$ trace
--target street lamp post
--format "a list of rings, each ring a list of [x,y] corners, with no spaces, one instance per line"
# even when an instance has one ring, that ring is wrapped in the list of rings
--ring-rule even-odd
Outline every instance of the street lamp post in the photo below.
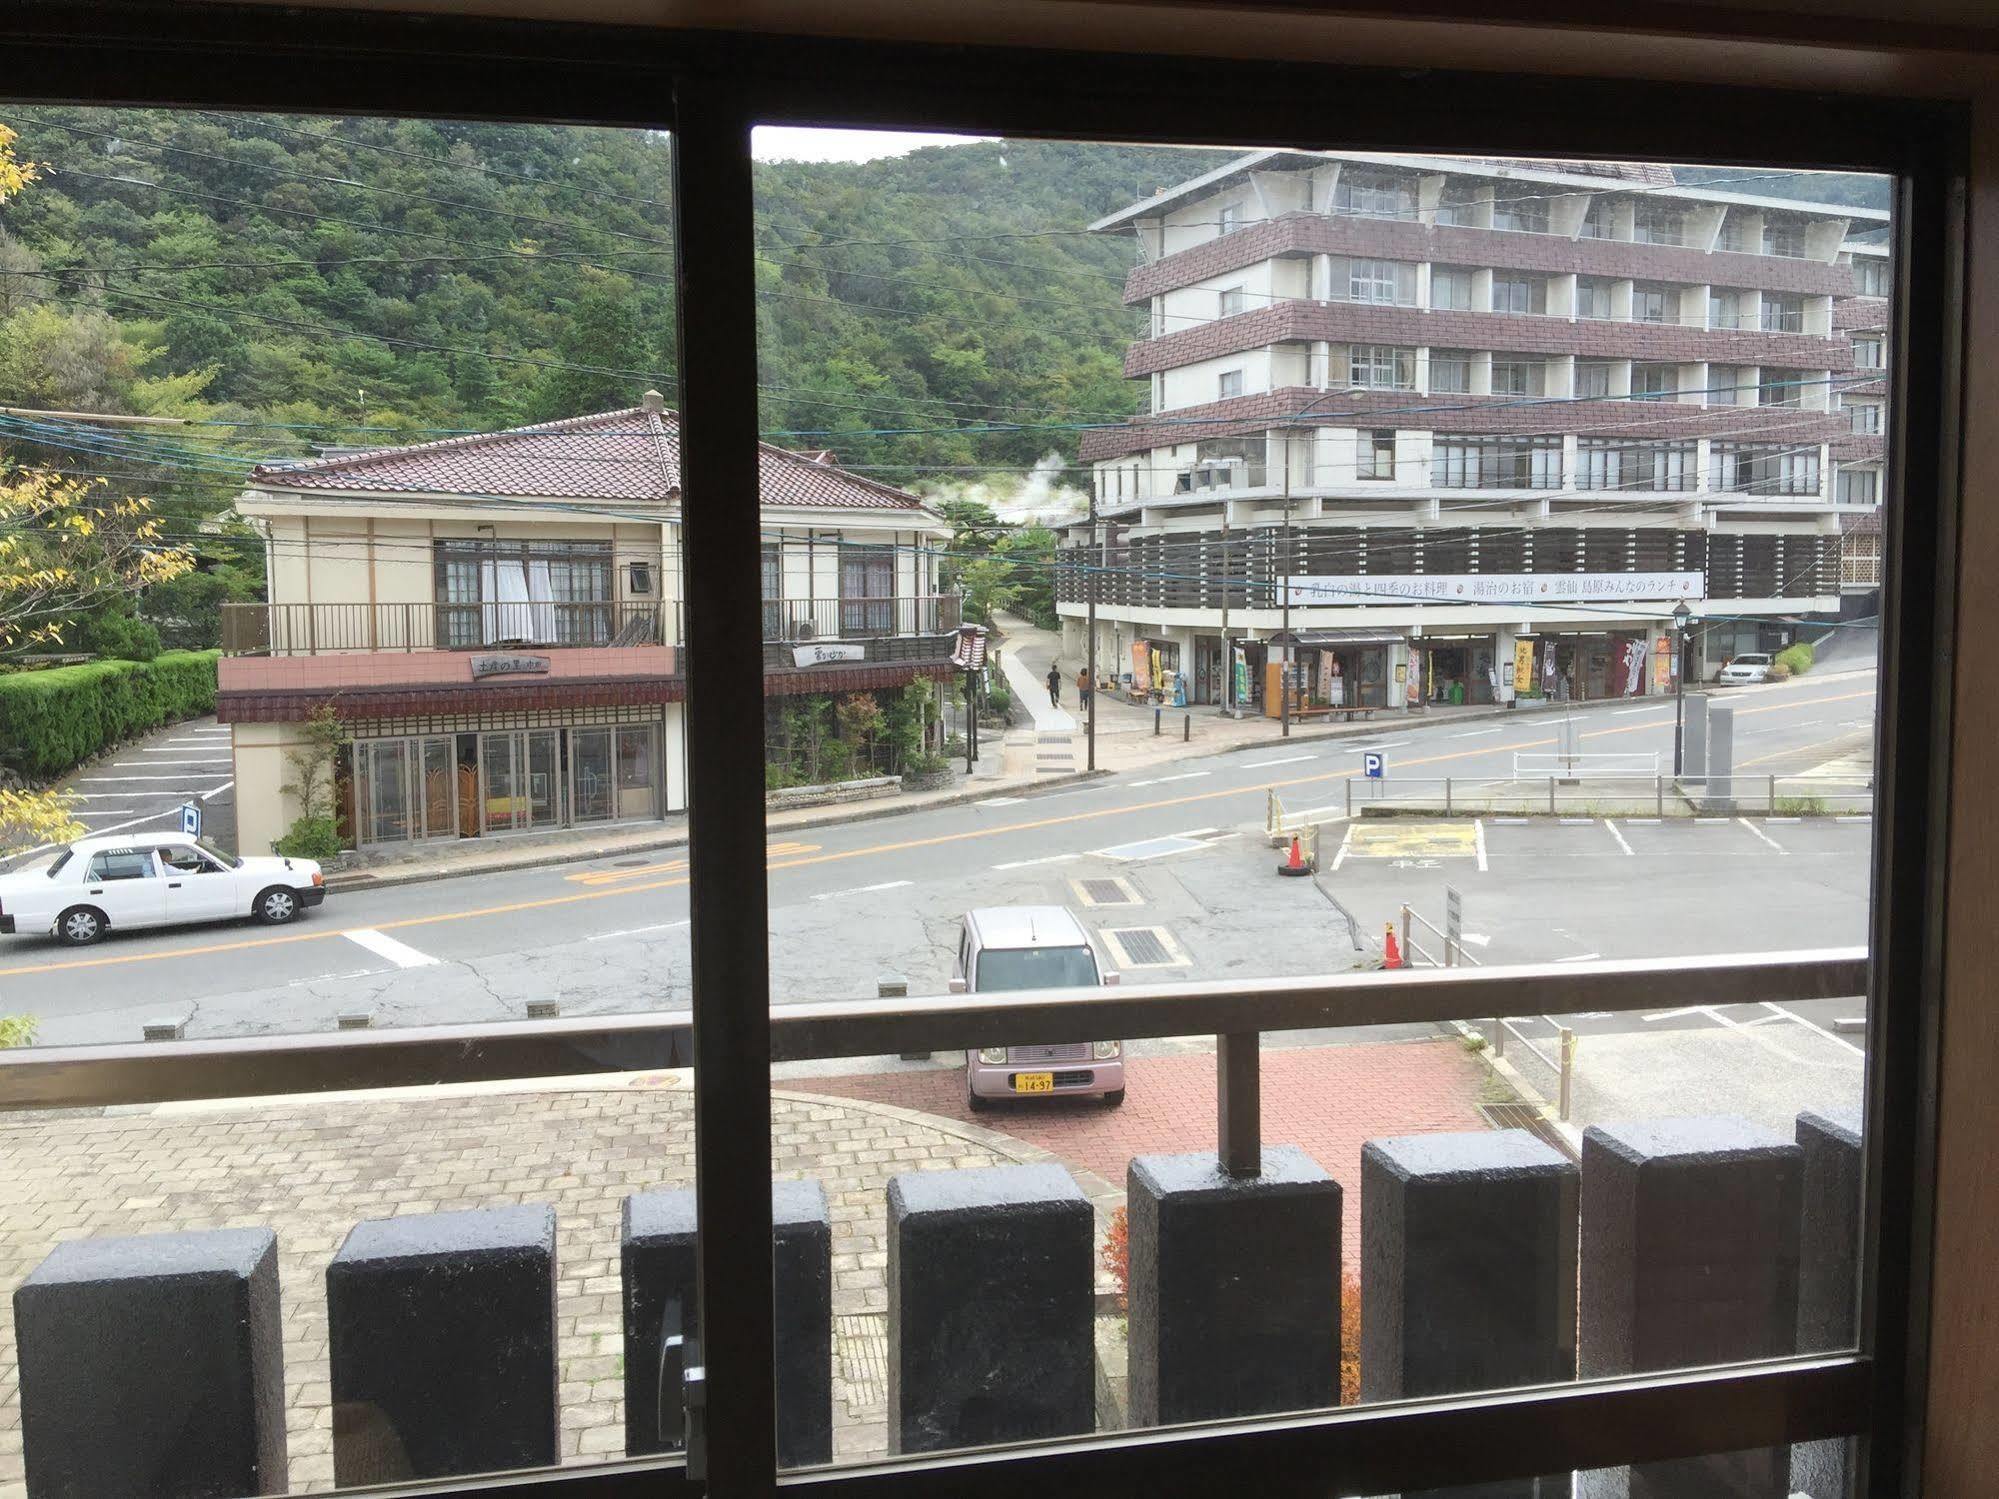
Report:
[[[1683,774],[1683,733],[1685,658],[1687,628],[1692,612],[1683,599],[1676,607],[1672,615],[1674,638],[1675,720],[1673,769],[1676,780]]]
[[[1091,688],[1085,708],[1086,726],[1086,768],[1093,773],[1096,769],[1096,689],[1098,685],[1097,597],[1100,572],[1097,502],[1093,483],[1089,499],[1090,542],[1086,555],[1085,574],[1087,582],[1087,611],[1085,667]]]

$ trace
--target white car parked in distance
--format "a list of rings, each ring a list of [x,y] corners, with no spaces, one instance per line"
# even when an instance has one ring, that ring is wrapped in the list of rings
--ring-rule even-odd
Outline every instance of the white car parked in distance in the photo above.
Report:
[[[253,917],[270,925],[290,922],[304,909],[324,902],[324,875],[317,861],[276,856],[237,857],[202,839],[179,835],[116,835],[83,838],[59,850],[49,862],[0,876],[0,934],[52,934],[69,945],[88,945],[112,930]]]
[[[1773,657],[1766,653],[1743,653],[1732,658],[1718,673],[1717,682],[1724,685],[1742,685],[1767,681]]]

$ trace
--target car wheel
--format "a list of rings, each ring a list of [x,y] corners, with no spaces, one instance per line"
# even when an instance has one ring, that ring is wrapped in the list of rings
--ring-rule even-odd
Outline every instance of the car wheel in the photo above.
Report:
[[[56,932],[60,940],[67,945],[81,946],[93,944],[102,937],[107,926],[101,911],[88,906],[77,906],[64,911],[56,922]]]
[[[995,1100],[982,1096],[968,1089],[966,1097],[967,1106],[970,1111],[977,1113],[990,1112],[994,1106]]]
[[[1118,1089],[1109,1091],[1102,1096],[1107,1107],[1112,1108],[1120,1107],[1125,1101],[1126,1091],[1123,1087]]]
[[[268,888],[258,896],[253,909],[256,920],[266,924],[285,924],[294,919],[299,911],[299,905],[295,892],[282,886]]]

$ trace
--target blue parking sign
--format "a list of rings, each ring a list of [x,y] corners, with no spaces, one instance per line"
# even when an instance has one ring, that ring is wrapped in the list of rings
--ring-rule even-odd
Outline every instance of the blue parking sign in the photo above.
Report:
[[[1363,752],[1363,773],[1366,778],[1379,779],[1383,777],[1385,768],[1385,758],[1381,752]]]
[[[202,829],[202,816],[201,809],[197,804],[190,802],[182,805],[180,809],[180,821],[182,834],[190,836],[200,836]]]

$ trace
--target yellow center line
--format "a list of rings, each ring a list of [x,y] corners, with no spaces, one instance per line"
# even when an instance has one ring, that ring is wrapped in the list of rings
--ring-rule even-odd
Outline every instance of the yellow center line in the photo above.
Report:
[[[106,955],[0,968],[0,976],[32,974],[200,956],[342,937],[358,931],[406,929],[556,907],[687,885],[688,875],[673,878],[325,930],[312,930],[182,948]],[[771,859],[769,869],[797,868],[1128,815],[1265,791],[1354,779],[1361,772],[1350,769],[1262,782],[1026,821],[890,842],[850,850]],[[1405,766],[1433,765],[1489,755],[1495,750],[1488,746],[1403,760]],[[1745,713],[1766,712],[1873,695],[1868,691],[1741,710]],[[1658,727],[1653,723],[1587,732],[1583,737],[1600,737]],[[1528,741],[1513,748],[1524,749],[1555,744],[1553,736]],[[773,855],[801,847],[793,841],[770,846]]]

